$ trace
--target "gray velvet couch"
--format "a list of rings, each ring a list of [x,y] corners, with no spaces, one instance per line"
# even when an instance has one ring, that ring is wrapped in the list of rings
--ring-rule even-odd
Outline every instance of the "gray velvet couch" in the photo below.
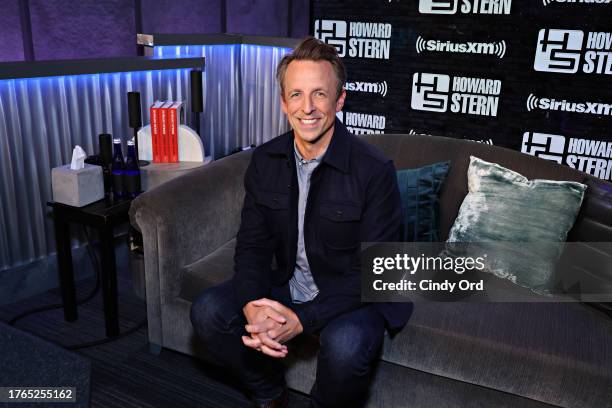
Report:
[[[612,407],[612,318],[594,307],[580,303],[417,303],[408,325],[394,339],[386,338],[370,392],[367,407]],[[143,194],[134,201],[130,212],[132,224],[143,233],[149,341],[153,349],[163,347],[206,359],[207,352],[197,342],[189,318],[190,305],[201,291],[232,276],[234,246],[243,198],[243,177],[252,153],[247,151],[224,158]],[[441,234],[446,237],[467,192],[466,174],[470,154],[515,170],[528,177],[578,181],[593,180],[590,176],[560,165],[506,149],[463,140],[417,135],[365,135],[365,139],[376,145],[393,159],[398,169],[415,167],[450,159],[452,167],[441,194]],[[589,188],[578,220],[570,234],[569,240],[612,242],[612,209],[609,195],[597,198]],[[316,339],[304,339],[288,361],[288,381],[291,388],[308,393],[314,380],[316,367]],[[584,275],[582,291],[590,286],[612,293],[612,271],[598,269],[588,262],[564,259],[565,267]],[[582,258],[602,255],[596,244],[585,243]],[[609,260],[612,254],[603,253]]]

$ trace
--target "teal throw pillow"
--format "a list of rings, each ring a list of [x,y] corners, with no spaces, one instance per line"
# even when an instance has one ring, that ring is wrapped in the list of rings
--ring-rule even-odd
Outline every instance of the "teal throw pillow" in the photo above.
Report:
[[[450,161],[445,161],[414,169],[405,169],[397,171],[398,184],[402,203],[402,223],[400,229],[400,242],[439,242],[439,203],[438,194],[450,168]]]
[[[459,214],[449,234],[448,242],[467,242],[474,243],[464,247],[464,255],[477,257],[486,254],[485,270],[541,294],[550,294],[555,287],[554,274],[555,264],[560,255],[569,230],[573,226],[581,205],[586,187],[584,184],[569,181],[529,180],[517,172],[472,156],[468,170],[468,193],[460,208]]]

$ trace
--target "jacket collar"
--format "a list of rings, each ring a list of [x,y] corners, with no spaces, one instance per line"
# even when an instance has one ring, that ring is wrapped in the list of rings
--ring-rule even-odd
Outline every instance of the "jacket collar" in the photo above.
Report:
[[[339,170],[344,173],[348,173],[350,161],[351,135],[340,120],[336,117],[334,125],[334,132],[331,140],[326,152],[323,157],[323,162]],[[285,135],[285,140],[279,143],[275,143],[268,151],[269,154],[282,155],[288,160],[294,157],[294,135],[292,130]]]

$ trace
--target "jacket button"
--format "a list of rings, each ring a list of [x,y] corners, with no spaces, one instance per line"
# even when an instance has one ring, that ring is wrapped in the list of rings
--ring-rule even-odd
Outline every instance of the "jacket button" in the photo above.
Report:
[[[343,212],[341,210],[337,210],[336,212],[336,216],[337,216],[339,217],[343,215]]]

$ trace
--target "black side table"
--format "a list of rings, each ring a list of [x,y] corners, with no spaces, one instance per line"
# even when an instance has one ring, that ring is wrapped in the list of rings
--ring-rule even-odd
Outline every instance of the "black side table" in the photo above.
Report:
[[[70,240],[70,222],[76,223],[95,228],[99,231],[101,243],[101,282],[105,318],[106,334],[109,338],[119,334],[117,283],[114,243],[114,227],[129,221],[129,211],[131,200],[116,200],[108,197],[104,199],[83,207],[76,207],[51,201],[46,204],[52,208],[54,222],[60,284],[65,321],[75,321],[78,317],[74,276]]]

